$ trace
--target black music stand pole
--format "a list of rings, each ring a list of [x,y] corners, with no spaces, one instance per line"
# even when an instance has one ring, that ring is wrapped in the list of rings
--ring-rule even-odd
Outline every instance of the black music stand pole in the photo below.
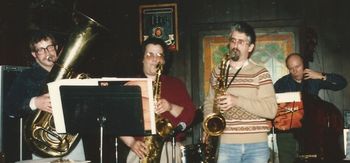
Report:
[[[103,132],[104,122],[106,121],[106,117],[103,115],[99,115],[101,116],[97,118],[98,123],[99,121],[100,129],[100,150],[99,148],[100,152],[100,163],[103,163]]]

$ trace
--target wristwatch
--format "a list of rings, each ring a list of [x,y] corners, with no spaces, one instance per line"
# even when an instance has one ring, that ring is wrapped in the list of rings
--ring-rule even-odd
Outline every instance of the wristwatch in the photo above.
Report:
[[[323,71],[321,80],[326,80],[326,72],[325,74]]]

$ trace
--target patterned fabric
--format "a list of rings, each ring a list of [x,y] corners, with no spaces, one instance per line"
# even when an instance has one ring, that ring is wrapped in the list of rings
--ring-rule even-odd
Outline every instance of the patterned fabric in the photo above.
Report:
[[[226,127],[222,136],[227,143],[235,143],[258,142],[266,139],[267,132],[271,131],[268,119],[273,119],[277,111],[277,105],[271,77],[268,71],[263,67],[248,61],[242,68],[228,88],[226,92],[238,97],[237,104],[230,109],[223,113],[226,121]],[[211,77],[211,87],[204,103],[204,114],[207,115],[213,111],[215,92],[214,88],[217,86],[217,79],[221,73],[217,66],[212,72]],[[237,69],[231,68],[228,74],[228,83],[230,81],[237,71]]]
[[[226,127],[224,131],[224,133],[254,133],[263,132],[267,132],[271,129],[267,123],[266,119],[262,118],[248,112],[241,108],[237,107],[233,108],[235,109],[231,109],[223,114],[226,120]]]
[[[269,132],[270,128],[265,118],[262,118],[245,110],[242,107],[236,106],[223,114],[226,120],[226,128],[224,133],[248,133]],[[271,76],[266,69],[261,67],[260,71],[250,74],[238,74],[231,84],[228,89],[243,88],[249,88],[258,89],[262,85],[272,84]],[[212,73],[212,86],[215,87],[217,86],[217,80],[220,74],[218,66]],[[227,84],[231,80],[237,71],[231,69],[228,75],[228,79]]]

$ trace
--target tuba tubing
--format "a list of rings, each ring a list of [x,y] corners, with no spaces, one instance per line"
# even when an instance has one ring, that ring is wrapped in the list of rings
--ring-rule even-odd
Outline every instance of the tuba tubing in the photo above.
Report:
[[[68,133],[66,134],[60,134],[56,132],[52,114],[44,111],[36,110],[28,117],[24,126],[24,136],[25,140],[34,153],[44,157],[60,157],[68,154],[78,142],[79,136],[78,134],[72,135]],[[86,51],[91,43],[104,32],[109,30],[91,18],[78,11],[75,11],[76,16],[77,26],[70,36],[66,45],[59,57],[54,63],[52,70],[49,73],[46,79],[46,83],[52,82],[54,81],[73,77],[73,66],[76,66],[80,60],[84,57]],[[48,87],[42,88],[42,93],[48,93]]]

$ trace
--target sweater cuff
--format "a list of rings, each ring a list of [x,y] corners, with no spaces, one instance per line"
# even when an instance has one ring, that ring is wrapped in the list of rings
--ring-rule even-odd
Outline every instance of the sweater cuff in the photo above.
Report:
[[[32,110],[36,110],[37,108],[35,104],[35,101],[36,97],[32,97],[34,98],[31,98],[29,105],[29,106],[31,109]]]

